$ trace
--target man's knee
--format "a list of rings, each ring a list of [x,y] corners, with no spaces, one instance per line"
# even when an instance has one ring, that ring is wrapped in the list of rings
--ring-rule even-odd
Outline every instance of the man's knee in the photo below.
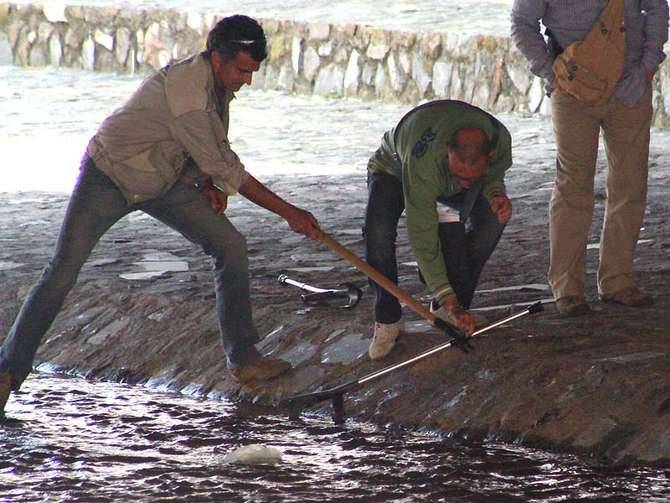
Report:
[[[232,232],[227,232],[225,236],[221,236],[212,242],[209,246],[205,246],[205,251],[210,255],[217,259],[222,261],[227,264],[234,263],[244,265],[248,265],[248,250],[246,237],[237,231]]]

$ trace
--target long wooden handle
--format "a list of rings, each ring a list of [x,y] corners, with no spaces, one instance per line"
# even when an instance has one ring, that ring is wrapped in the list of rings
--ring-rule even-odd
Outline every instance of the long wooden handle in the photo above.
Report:
[[[360,271],[395,297],[400,301],[408,306],[416,313],[429,322],[434,325],[436,317],[423,305],[417,301],[409,294],[399,288],[396,284],[338,242],[324,232],[322,240],[328,247],[338,255],[352,264]]]

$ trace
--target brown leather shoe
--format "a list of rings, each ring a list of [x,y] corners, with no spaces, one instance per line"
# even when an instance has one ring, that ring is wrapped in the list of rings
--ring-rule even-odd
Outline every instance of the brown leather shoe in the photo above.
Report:
[[[631,307],[647,307],[653,305],[654,301],[652,296],[641,291],[637,287],[632,286],[611,294],[601,294],[600,298],[603,302],[620,304]]]
[[[274,378],[286,372],[292,368],[289,362],[284,360],[265,357],[260,357],[243,367],[230,368],[231,375],[239,382],[244,383],[254,380],[262,381]]]
[[[9,398],[12,386],[12,379],[11,375],[7,372],[0,372],[0,418],[4,417],[4,408]]]
[[[576,317],[585,315],[590,313],[591,309],[583,297],[577,296],[568,296],[557,299],[555,303],[558,313],[565,317]]]

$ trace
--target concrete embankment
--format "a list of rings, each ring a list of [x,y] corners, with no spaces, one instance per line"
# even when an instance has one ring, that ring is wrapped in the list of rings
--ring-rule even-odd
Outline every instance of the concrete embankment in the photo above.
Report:
[[[265,338],[259,346],[264,353],[290,360],[296,369],[286,376],[265,385],[239,387],[227,374],[218,335],[209,265],[201,251],[153,220],[135,214],[119,223],[100,242],[38,354],[43,369],[56,369],[96,378],[143,384],[216,398],[222,397],[267,403],[355,378],[406,358],[443,341],[443,336],[406,308],[398,347],[385,362],[369,362],[366,352],[372,326],[370,294],[363,276],[323,246],[292,234],[278,218],[236,197],[227,214],[247,236],[251,256],[254,318]],[[366,420],[439,430],[472,439],[498,439],[580,454],[599,463],[670,463],[670,403],[668,343],[670,276],[667,264],[670,230],[662,217],[669,207],[656,189],[638,265],[642,285],[657,294],[657,305],[641,311],[595,302],[593,256],[589,256],[589,294],[596,311],[591,315],[570,321],[558,317],[549,303],[545,313],[528,316],[472,341],[476,350],[466,355],[451,349],[388,375],[344,397],[348,414]],[[547,263],[546,208],[546,173],[519,176],[514,186],[516,214],[485,272],[475,306],[493,320],[520,309],[521,304],[549,297],[543,282]],[[5,334],[29,288],[48,259],[67,198],[63,195],[0,194],[0,281],[0,333]],[[338,177],[274,177],[267,182],[273,190],[312,210],[334,237],[354,252],[362,255],[361,223],[365,202],[364,178]],[[277,278],[283,271],[299,281],[331,287],[350,280],[365,289],[361,303],[353,310],[302,305],[297,288],[279,285]],[[400,230],[401,287],[422,301],[427,301],[412,261],[404,229]],[[314,409],[328,414],[328,403]]]

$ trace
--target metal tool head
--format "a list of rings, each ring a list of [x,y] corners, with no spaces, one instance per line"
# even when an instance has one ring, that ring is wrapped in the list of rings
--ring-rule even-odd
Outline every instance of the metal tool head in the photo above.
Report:
[[[345,283],[340,285],[341,289],[326,290],[321,292],[300,295],[304,303],[313,303],[321,305],[336,305],[341,308],[348,309],[355,307],[359,302],[362,296],[362,289],[351,283]]]

